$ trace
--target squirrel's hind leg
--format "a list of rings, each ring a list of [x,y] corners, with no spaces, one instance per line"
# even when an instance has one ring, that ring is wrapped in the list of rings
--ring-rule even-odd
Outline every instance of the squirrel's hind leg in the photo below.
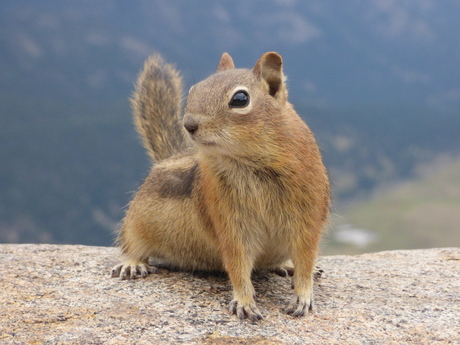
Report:
[[[284,263],[270,270],[273,272],[282,277],[292,277],[294,274],[294,266],[291,260],[289,260]],[[314,280],[317,280],[321,278],[324,272],[324,271],[321,267],[317,266],[315,266],[313,273]]]
[[[282,277],[292,277],[294,274],[294,265],[292,262],[292,260],[287,260],[282,264],[270,270],[272,271],[278,275]]]

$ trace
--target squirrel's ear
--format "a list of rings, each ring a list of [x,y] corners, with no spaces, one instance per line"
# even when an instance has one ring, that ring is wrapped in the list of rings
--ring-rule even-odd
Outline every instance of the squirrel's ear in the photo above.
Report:
[[[229,54],[225,52],[224,52],[221,58],[218,66],[217,71],[220,71],[234,68],[234,64],[233,60]]]
[[[275,98],[285,101],[287,98],[287,90],[285,84],[285,77],[282,70],[282,56],[275,52],[267,52],[261,56],[261,57],[256,63],[253,69],[253,73],[260,79],[267,83],[268,89],[269,94]]]

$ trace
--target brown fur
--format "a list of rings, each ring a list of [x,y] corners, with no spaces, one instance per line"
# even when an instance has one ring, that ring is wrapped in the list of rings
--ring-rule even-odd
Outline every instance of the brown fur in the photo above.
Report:
[[[153,161],[159,161],[167,158],[191,145],[190,141],[185,137],[182,124],[182,115],[181,111],[182,99],[182,80],[179,74],[172,65],[165,63],[159,55],[153,55],[145,62],[143,71],[139,75],[132,101],[135,126],[140,135],[147,150]]]
[[[156,269],[147,265],[148,258],[153,257],[181,269],[226,270],[234,288],[234,297],[229,308],[240,318],[261,319],[261,315],[255,304],[251,273],[255,269],[271,269],[284,272],[292,271],[289,260],[294,264],[294,295],[286,311],[295,316],[304,315],[313,305],[313,272],[321,234],[327,221],[330,203],[328,176],[312,133],[287,100],[287,92],[282,71],[282,60],[279,54],[270,51],[259,59],[252,70],[236,69],[230,56],[224,52],[216,73],[193,87],[190,91],[185,110],[184,125],[188,130],[192,145],[178,131],[173,120],[171,133],[162,124],[164,114],[178,111],[154,110],[167,102],[178,102],[177,92],[170,92],[168,86],[177,82],[177,73],[169,73],[166,77],[139,81],[138,85],[148,82],[154,85],[148,91],[137,88],[134,100],[136,117],[146,122],[138,126],[152,157],[159,161],[152,170],[130,205],[120,231],[119,242],[128,262],[114,267],[113,274],[123,279],[144,276]],[[249,105],[235,109],[229,106],[231,99],[241,89],[249,94]],[[145,65],[165,70],[163,62],[157,57],[154,63]],[[162,102],[157,104],[159,92],[154,90],[162,90]],[[165,138],[172,140],[172,145],[162,143]],[[158,150],[157,136],[160,144],[168,148]],[[152,104],[146,108],[141,102]],[[150,73],[150,79],[159,73]],[[157,128],[156,132],[144,128]]]

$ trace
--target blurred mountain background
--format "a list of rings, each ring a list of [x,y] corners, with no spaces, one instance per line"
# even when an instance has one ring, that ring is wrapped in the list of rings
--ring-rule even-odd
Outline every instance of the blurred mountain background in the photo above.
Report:
[[[453,0],[393,0],[307,1],[284,0],[262,1],[132,1],[12,1],[0,0],[0,242],[36,242],[111,245],[125,206],[146,175],[150,164],[132,125],[129,100],[136,77],[148,55],[157,51],[181,69],[187,88],[214,72],[222,52],[229,51],[238,67],[252,67],[263,52],[273,50],[283,54],[291,101],[316,134],[331,176],[335,201],[331,227],[323,246],[323,253],[353,253],[388,249],[460,246],[460,62],[460,2]]]

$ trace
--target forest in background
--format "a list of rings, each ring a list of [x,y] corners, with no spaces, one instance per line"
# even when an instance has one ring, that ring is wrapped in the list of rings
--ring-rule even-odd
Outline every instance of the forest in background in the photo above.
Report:
[[[316,134],[331,176],[335,203],[331,228],[323,252],[344,253],[399,248],[460,245],[456,227],[460,218],[459,172],[460,124],[460,71],[457,67],[460,54],[460,43],[457,37],[460,27],[454,15],[460,8],[457,2],[413,1],[402,3],[376,1],[347,3],[275,1],[261,11],[254,2],[235,1],[235,6],[207,1],[192,5],[183,0],[170,4],[160,1],[131,4],[96,2],[63,3],[47,1],[1,2],[0,20],[0,242],[37,242],[112,245],[116,227],[130,198],[148,172],[149,162],[132,125],[129,101],[133,84],[145,58],[153,52],[160,52],[183,72],[187,87],[204,78],[215,70],[220,54],[229,50],[238,66],[251,67],[263,51],[276,50],[283,54],[291,101]]]

